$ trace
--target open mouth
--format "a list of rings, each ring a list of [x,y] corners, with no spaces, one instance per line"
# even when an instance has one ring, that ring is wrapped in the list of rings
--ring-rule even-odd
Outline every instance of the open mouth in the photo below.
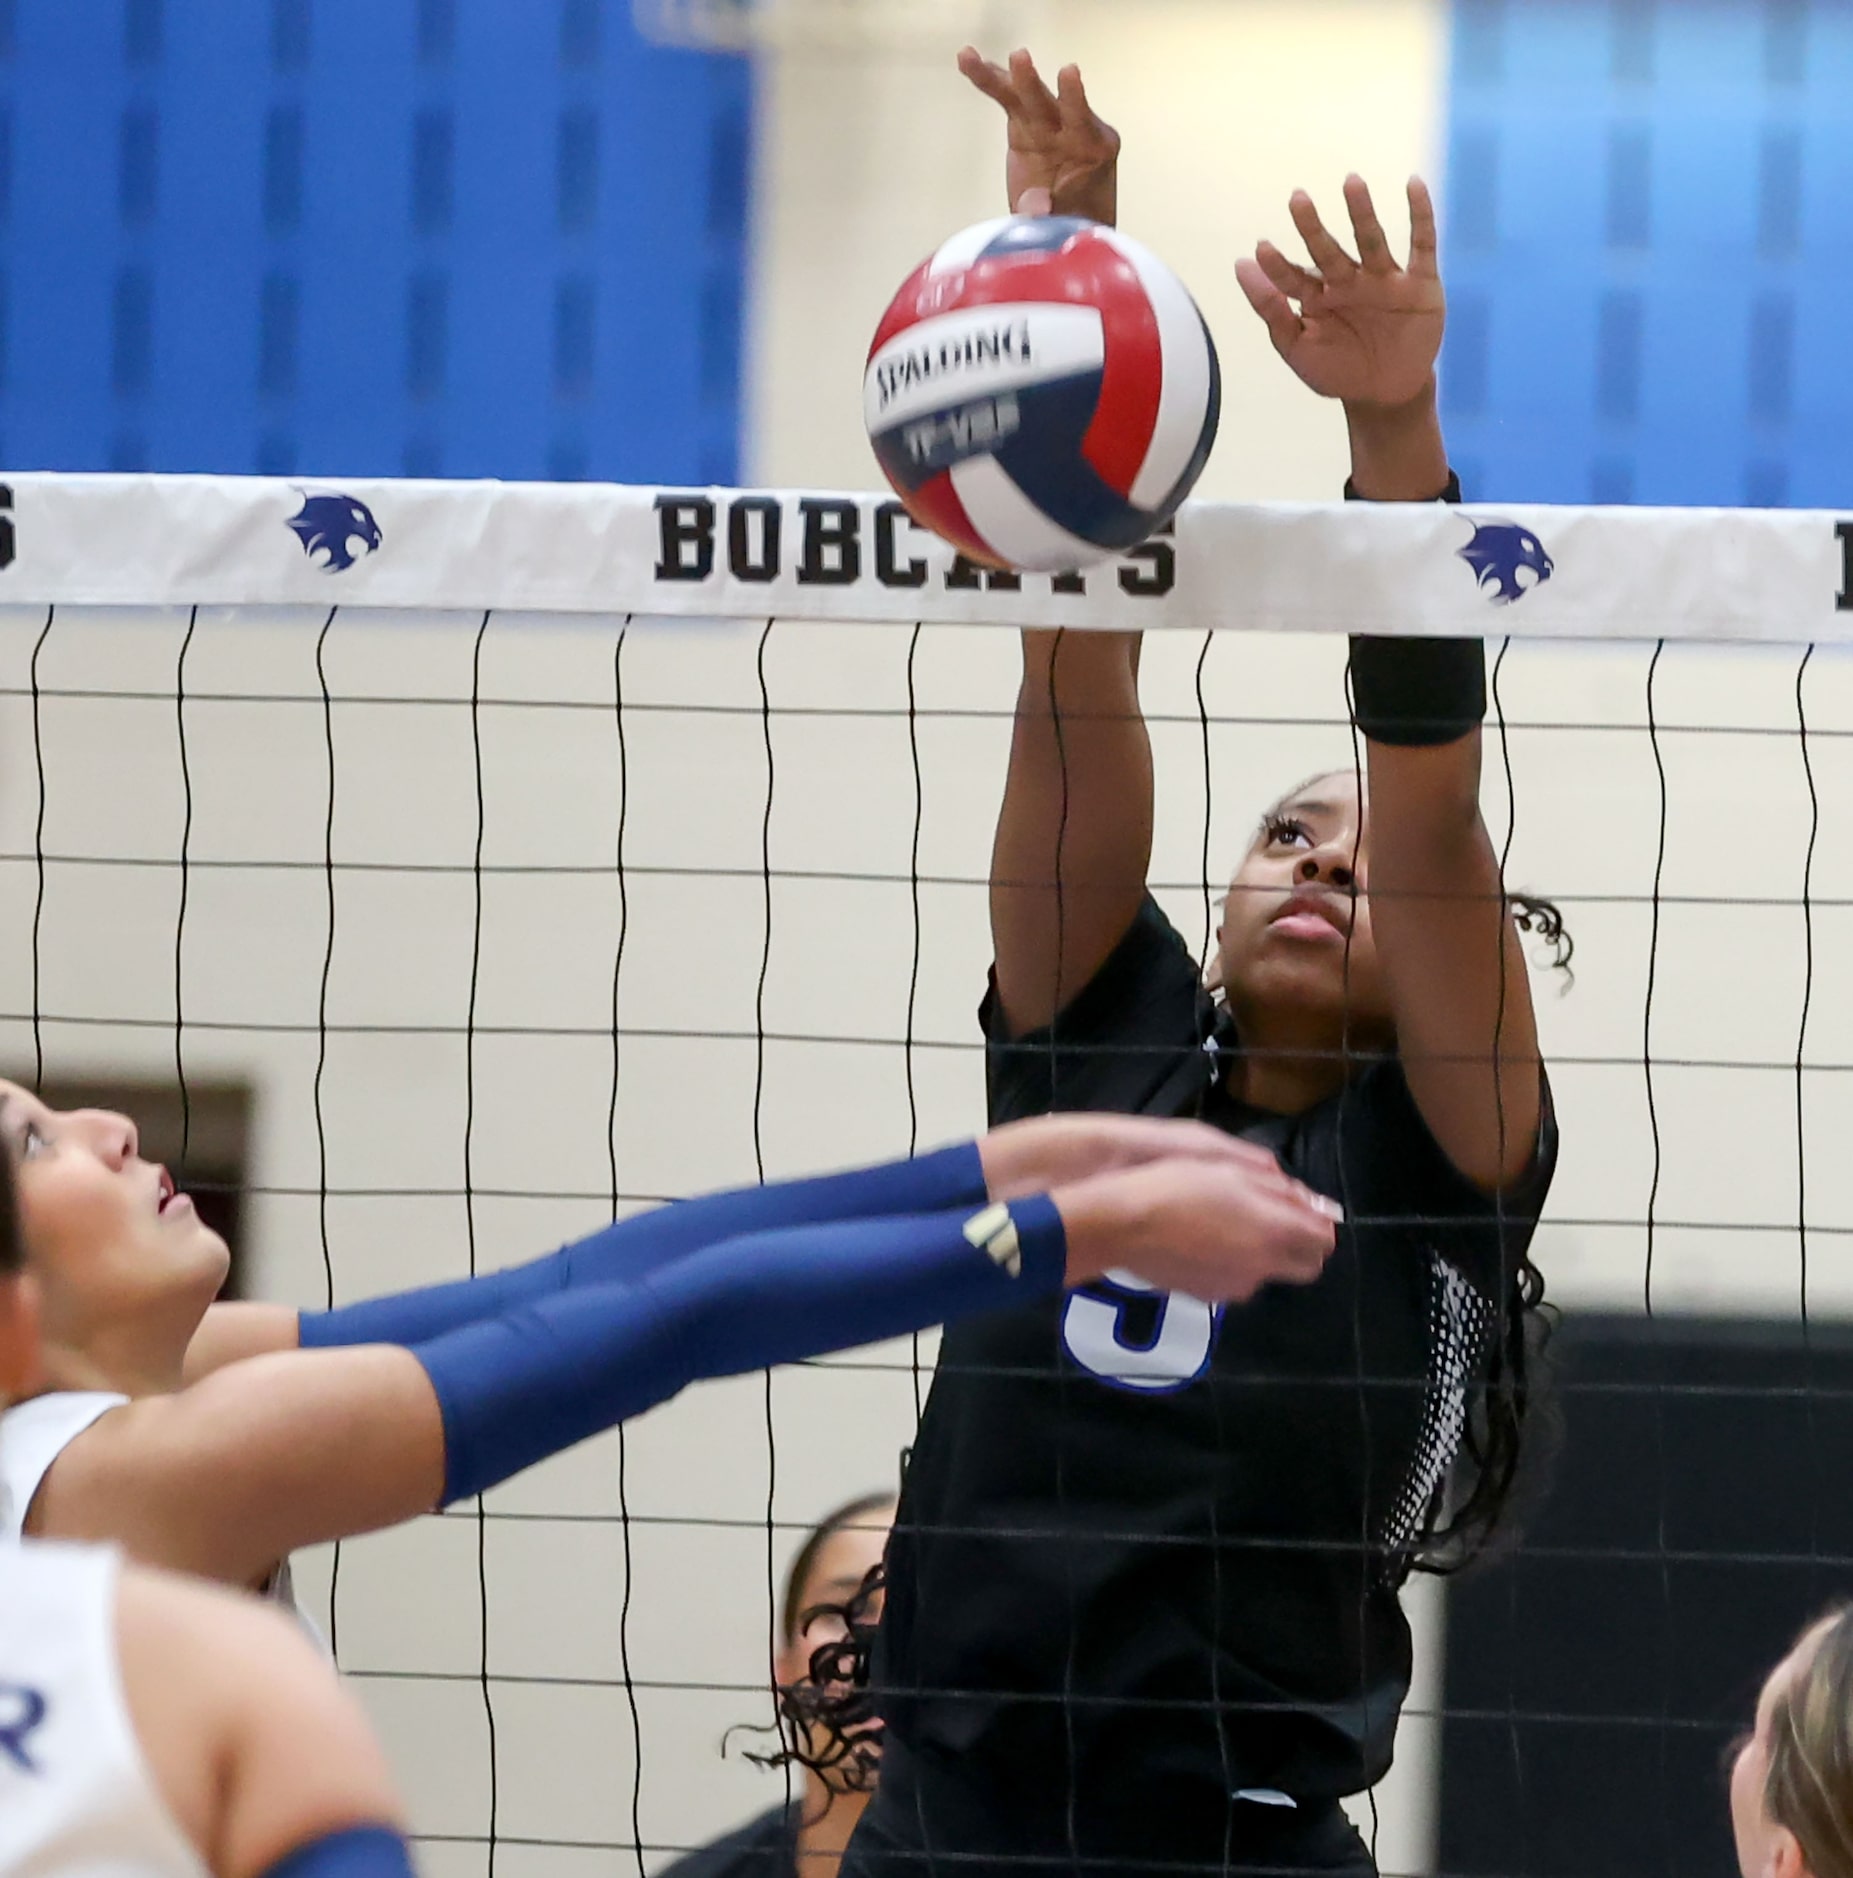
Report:
[[[158,1188],[157,1211],[160,1216],[166,1217],[177,1211],[192,1209],[192,1202],[186,1194],[179,1192],[165,1166],[158,1170]]]

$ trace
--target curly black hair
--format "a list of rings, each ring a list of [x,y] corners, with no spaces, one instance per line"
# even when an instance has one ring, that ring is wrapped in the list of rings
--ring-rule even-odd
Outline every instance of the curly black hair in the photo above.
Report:
[[[1572,963],[1575,948],[1573,939],[1567,929],[1561,909],[1552,901],[1531,894],[1515,893],[1507,897],[1518,930],[1529,935],[1535,935],[1549,951],[1548,966],[1565,974],[1566,988],[1575,981]]]
[[[802,1679],[776,1685],[778,1748],[770,1751],[743,1750],[744,1759],[773,1770],[799,1765],[819,1775],[831,1791],[867,1792],[873,1789],[880,1768],[881,1728],[870,1683],[870,1664],[880,1601],[886,1585],[885,1567],[872,1566],[851,1598],[843,1603],[822,1602],[792,1614],[791,1634],[801,1634],[821,1618],[836,1618],[842,1631],[812,1650]]]
[[[1471,1392],[1461,1454],[1450,1474],[1438,1486],[1402,1565],[1407,1569],[1447,1576],[1504,1554],[1518,1538],[1526,1515],[1543,1493],[1562,1437],[1549,1348],[1560,1314],[1546,1299],[1544,1276],[1525,1251],[1513,1262],[1501,1315],[1482,1378]],[[1537,937],[1548,950],[1547,966],[1565,973],[1565,989],[1573,982],[1574,941],[1555,902],[1518,892],[1507,896],[1518,930]]]

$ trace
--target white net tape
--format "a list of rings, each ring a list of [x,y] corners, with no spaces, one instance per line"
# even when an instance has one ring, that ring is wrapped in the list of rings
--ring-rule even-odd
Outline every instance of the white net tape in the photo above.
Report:
[[[914,527],[894,502],[866,494],[400,482],[308,486],[274,479],[25,475],[6,487],[0,605],[280,605],[839,620],[1328,633],[1833,642],[1853,611],[1853,522],[1829,512],[1594,508],[1190,504],[1165,537],[1083,576],[987,575]]]

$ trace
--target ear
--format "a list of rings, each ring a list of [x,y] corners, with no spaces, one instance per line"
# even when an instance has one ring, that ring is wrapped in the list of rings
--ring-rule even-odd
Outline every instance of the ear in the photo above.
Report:
[[[0,1407],[36,1393],[40,1386],[42,1353],[36,1280],[24,1273],[0,1281]]]
[[[1767,1848],[1763,1870],[1757,1878],[1811,1878],[1802,1850],[1794,1833],[1785,1827],[1775,1826],[1772,1831]]]

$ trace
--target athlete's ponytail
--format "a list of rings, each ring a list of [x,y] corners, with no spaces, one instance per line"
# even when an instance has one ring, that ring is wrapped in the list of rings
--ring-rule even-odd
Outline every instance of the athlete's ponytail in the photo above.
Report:
[[[1504,1551],[1518,1539],[1524,1515],[1539,1499],[1560,1442],[1561,1424],[1549,1348],[1559,1313],[1546,1301],[1543,1275],[1525,1253],[1515,1262],[1483,1379],[1470,1398],[1461,1456],[1451,1479],[1439,1486],[1405,1562],[1412,1568],[1445,1576]]]
[[[1518,1538],[1525,1514],[1539,1500],[1562,1436],[1549,1347],[1559,1313],[1546,1301],[1544,1276],[1525,1251],[1514,1260],[1482,1381],[1470,1397],[1461,1458],[1452,1475],[1439,1486],[1404,1564],[1430,1573],[1448,1574],[1506,1550]],[[1544,963],[1572,984],[1574,943],[1557,904],[1534,894],[1511,893],[1507,900],[1516,926],[1548,951]]]

